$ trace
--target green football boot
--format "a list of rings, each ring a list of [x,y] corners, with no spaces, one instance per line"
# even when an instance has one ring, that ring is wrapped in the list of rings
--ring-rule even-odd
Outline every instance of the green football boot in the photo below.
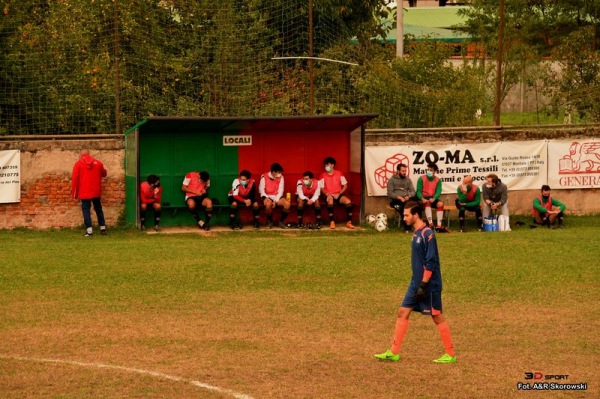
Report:
[[[445,354],[440,357],[440,358],[433,360],[434,363],[456,363],[456,356],[453,357],[447,354]]]
[[[398,362],[400,358],[399,354],[394,354],[389,348],[386,352],[379,354],[375,354],[374,357],[380,360]]]

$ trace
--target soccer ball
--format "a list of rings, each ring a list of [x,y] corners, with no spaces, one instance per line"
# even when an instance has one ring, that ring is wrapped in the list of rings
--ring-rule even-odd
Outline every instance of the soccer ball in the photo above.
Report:
[[[382,220],[378,220],[375,224],[375,229],[380,232],[381,232],[387,229],[388,228],[387,223]]]
[[[379,221],[383,221],[387,226],[387,215],[383,213],[379,213],[378,215],[377,213],[376,220]]]
[[[377,220],[375,215],[371,214],[370,214],[366,216],[366,222],[371,225],[373,226]]]

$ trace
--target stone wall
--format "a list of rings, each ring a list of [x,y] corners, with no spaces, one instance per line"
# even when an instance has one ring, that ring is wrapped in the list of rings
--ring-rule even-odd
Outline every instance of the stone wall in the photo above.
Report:
[[[75,227],[83,225],[83,221],[80,203],[71,197],[71,176],[73,166],[79,156],[81,150],[87,148],[94,157],[102,161],[109,174],[103,181],[102,203],[106,219],[107,226],[115,225],[124,211],[125,194],[124,173],[124,145],[122,136],[63,136],[59,138],[41,137],[12,137],[8,136],[0,137],[0,150],[21,150],[21,203],[0,204],[0,228],[12,229],[18,227],[41,229],[56,227]],[[96,225],[95,215],[92,210],[92,219]]]
[[[445,144],[466,143],[492,143],[501,141],[557,140],[596,138],[600,137],[600,125],[577,126],[571,125],[563,126],[527,127],[477,128],[401,129],[375,129],[366,131],[366,146],[392,146],[411,145],[425,143]],[[600,213],[600,194],[598,189],[572,189],[568,190],[553,190],[554,196],[566,205],[568,214],[575,214],[580,215]],[[528,190],[515,190],[511,191],[509,186],[509,209],[512,215],[531,215],[532,199],[540,194],[540,189]],[[366,196],[365,209],[366,214],[376,214],[381,212],[393,214],[385,209],[389,201],[384,196],[374,197]],[[454,204],[455,194],[444,194],[441,198],[445,204]]]

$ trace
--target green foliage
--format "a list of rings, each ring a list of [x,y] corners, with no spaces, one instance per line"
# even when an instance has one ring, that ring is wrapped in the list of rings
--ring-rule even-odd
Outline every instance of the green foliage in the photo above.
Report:
[[[385,34],[381,17],[393,15],[385,0],[313,1],[313,56],[358,64],[354,65],[317,60],[312,62],[313,85],[311,89],[309,55],[308,2],[303,0],[253,0],[176,2],[172,0],[132,0],[127,3],[102,0],[87,2],[47,2],[40,0],[5,0],[0,28],[0,134],[57,133],[114,133],[119,120],[121,132],[150,115],[191,116],[309,115],[309,97],[313,91],[315,114],[370,112],[379,114],[372,127],[415,127],[473,125],[476,109],[489,110],[491,102],[483,90],[494,87],[495,69],[486,57],[497,50],[498,1],[472,0],[473,7],[464,11],[468,19],[463,29],[485,48],[486,56],[462,65],[449,63],[450,48],[442,43],[428,44],[426,38],[407,38],[408,55],[402,60],[396,59],[392,46],[371,40]],[[503,98],[518,81],[543,89],[556,116],[568,108],[577,119],[589,121],[598,120],[598,18],[599,0],[590,1],[580,6],[574,0],[532,1],[506,0],[506,27],[502,90]],[[538,61],[550,53],[561,68],[546,67]]]
[[[564,123],[564,117],[545,111],[540,111],[538,112],[528,112],[524,113],[518,112],[503,112],[501,117],[502,125],[507,126],[536,125],[551,124],[560,124]],[[484,113],[480,120],[476,124],[480,126],[494,126],[493,114],[489,113]],[[573,117],[572,122],[576,123],[580,121]]]
[[[403,59],[393,58],[388,62],[374,61],[370,63],[365,74],[358,87],[364,93],[366,111],[380,113],[380,117],[373,122],[379,126],[392,127],[420,127],[453,126],[474,124],[477,109],[486,108],[487,101],[482,80],[484,71],[481,67],[465,64],[457,67],[452,65],[449,59],[452,49],[448,44],[423,41],[412,41],[407,45],[408,53]]]
[[[597,28],[600,23],[600,0],[591,0],[583,2],[576,0],[555,0],[551,1],[539,0],[528,1],[516,0],[505,0],[505,43],[511,45],[524,44],[534,56],[548,56],[554,47],[562,45],[569,34],[580,29],[592,26]],[[470,7],[458,11],[468,18],[460,28],[468,32],[476,42],[482,43],[487,51],[493,52],[497,50],[500,0],[471,0]],[[594,51],[600,49],[600,31],[596,28],[595,35],[595,43],[591,46]]]
[[[596,121],[600,120],[600,71],[600,51],[593,50],[596,39],[594,28],[590,27],[579,29],[571,33],[562,39],[561,44],[554,49],[553,56],[560,67],[558,72],[551,71],[551,78],[545,92],[551,97],[551,106],[556,114],[562,111],[566,114],[573,114],[573,116],[583,120]]]
[[[503,55],[501,95],[502,101],[517,82],[523,81],[529,85],[542,85],[542,91],[550,97],[552,112],[574,114],[581,118],[593,121],[600,120],[597,108],[599,93],[596,84],[600,67],[600,0],[581,1],[573,0],[536,1],[505,0],[505,25],[503,41]],[[498,51],[499,31],[499,0],[471,0],[471,7],[459,11],[468,19],[460,28],[469,33],[475,42],[481,44],[485,52],[495,59]],[[556,65],[547,66],[541,61],[548,56]],[[496,79],[492,70],[490,83]]]
[[[278,61],[272,57],[304,57],[309,55],[308,1],[261,0],[216,2],[206,0],[183,2],[168,0],[132,0],[126,3],[104,0],[88,2],[45,2],[41,0],[5,1],[4,17],[0,26],[0,88],[0,125],[4,133],[113,133],[118,120],[123,131],[147,115],[197,116],[280,115],[308,114],[308,66],[306,60]],[[315,0],[313,10],[314,28],[313,55],[317,56],[355,36],[366,37],[379,27],[377,16],[385,0],[356,0],[340,3],[328,0]],[[328,86],[319,95],[333,95],[336,90]],[[331,107],[327,99],[321,98],[323,113]],[[348,92],[346,86],[337,88],[337,92]],[[348,84],[343,78],[335,84]]]

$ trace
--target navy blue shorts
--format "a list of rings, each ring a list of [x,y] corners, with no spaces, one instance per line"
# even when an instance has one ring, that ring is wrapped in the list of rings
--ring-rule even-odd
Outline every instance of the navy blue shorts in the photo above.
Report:
[[[424,315],[428,315],[433,316],[438,315],[442,313],[442,303],[441,292],[429,292],[424,300],[417,301],[415,297],[416,293],[416,289],[409,287],[409,288],[402,302],[401,307],[411,308],[415,311],[419,312]]]

